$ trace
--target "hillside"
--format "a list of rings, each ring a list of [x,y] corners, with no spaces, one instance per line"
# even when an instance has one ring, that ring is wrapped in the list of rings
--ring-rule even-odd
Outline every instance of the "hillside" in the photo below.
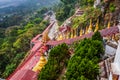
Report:
[[[12,6],[1,8],[0,9],[0,59],[3,61],[0,61],[0,76],[1,78],[5,78],[9,76],[17,67],[26,55],[27,54],[29,53],[30,46],[29,44],[31,39],[35,36],[43,31],[49,23],[49,21],[44,21],[44,15],[49,9],[44,7],[46,7],[51,6],[52,8],[53,4],[57,4],[58,1],[56,0],[45,0],[44,2],[40,0],[35,0],[35,2],[34,2],[31,0],[17,0],[19,1],[13,0],[10,1],[16,1],[16,3],[19,5],[15,6],[11,5]],[[10,2],[4,4],[7,4],[5,5],[12,3]],[[39,6],[38,4],[39,2]]]
[[[12,21],[16,24],[12,24],[10,27],[6,26],[6,28],[1,28],[2,32],[0,32],[0,37],[1,42],[0,47],[0,59],[2,60],[0,63],[0,77],[9,80],[19,80],[17,79],[24,80],[103,80],[113,80],[111,79],[117,80],[120,76],[116,71],[119,70],[120,58],[119,53],[120,47],[120,29],[119,31],[120,25],[120,11],[119,0],[60,0],[61,2],[56,5],[49,7],[48,3],[52,5],[57,3],[57,0],[49,2],[45,3],[48,0],[46,0],[43,2],[37,0],[31,1],[33,0],[24,0],[25,4],[21,2],[18,6],[9,6],[9,8],[16,8],[20,7],[20,11],[19,15],[15,13],[11,13],[13,18],[11,18],[5,17],[8,22]],[[20,14],[23,9],[23,15]],[[19,5],[24,5],[23,8]],[[42,7],[39,11],[39,7]],[[45,4],[48,6],[44,7]]]
[[[3,27],[1,28],[6,28],[10,26],[18,25],[23,21],[24,23],[24,19],[29,18],[30,18],[31,14],[33,16],[36,11],[36,10],[40,9],[39,10],[43,8],[44,7],[51,7],[55,4],[58,4],[59,2],[59,0],[51,0],[53,1],[49,0],[43,0],[45,1],[39,0],[33,0],[35,1],[29,0],[16,0],[18,1],[14,0],[9,0],[11,1],[6,1],[4,2],[3,0],[3,3],[0,3],[0,28]],[[16,21],[17,21],[19,22],[15,22]],[[19,21],[18,20],[19,18]],[[13,21],[10,21],[11,20]]]

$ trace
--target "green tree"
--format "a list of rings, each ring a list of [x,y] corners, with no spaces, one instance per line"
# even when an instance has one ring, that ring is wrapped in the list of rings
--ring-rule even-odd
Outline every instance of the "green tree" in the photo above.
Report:
[[[0,76],[1,78],[5,78],[9,76],[17,67],[28,51],[29,49],[29,43],[32,38],[43,31],[46,27],[47,25],[48,27],[48,23],[47,21],[44,21],[40,22],[40,24],[32,24],[32,27],[30,24],[30,27],[26,29],[26,26],[29,26],[29,23],[23,28],[16,27],[9,30],[8,30],[9,32],[5,34],[9,34],[7,35],[6,36],[8,37],[5,37],[4,41],[3,42],[0,47],[0,57],[2,61],[0,63]],[[19,33],[19,28],[22,31],[24,32]],[[17,35],[14,35],[15,32]],[[17,34],[18,32],[19,34]],[[15,28],[15,31],[14,30]],[[4,55],[1,55],[2,54]]]
[[[6,65],[9,63],[9,60],[6,54],[0,54],[0,61],[1,59],[0,64],[0,76],[2,76],[4,71],[5,71],[5,69]]]
[[[76,0],[60,0],[65,4],[72,4],[76,2]]]
[[[34,23],[38,24],[43,20],[40,18],[35,18],[34,21]]]
[[[10,74],[14,71],[16,67],[15,66],[17,65],[13,64],[11,64],[7,66],[4,73],[3,72],[3,77],[6,77],[10,75],[8,74]]]
[[[99,62],[101,58],[101,54],[105,53],[104,52],[104,49],[101,41],[89,39],[85,39],[81,41],[76,45],[74,46],[75,50],[74,54],[71,58],[68,63],[67,70],[66,75],[65,73],[66,80],[93,80],[97,79],[97,77],[99,74],[99,69],[98,62]]]
[[[102,37],[99,31],[97,31],[97,33],[96,31],[92,37],[92,40],[96,40],[103,41]]]

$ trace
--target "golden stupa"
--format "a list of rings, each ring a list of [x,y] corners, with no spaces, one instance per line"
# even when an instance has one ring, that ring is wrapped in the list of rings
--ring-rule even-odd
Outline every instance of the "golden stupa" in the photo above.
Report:
[[[42,54],[38,63],[36,65],[32,70],[36,72],[42,71],[41,70],[47,62],[47,61],[43,55]]]
[[[63,35],[62,34],[58,34],[58,36],[57,40],[62,40],[63,39]]]
[[[88,30],[89,33],[93,31],[92,28],[92,20],[90,18],[90,24]]]
[[[46,42],[45,43],[50,40],[49,36],[48,35],[49,32],[47,31],[43,34],[42,41],[42,42]]]
[[[71,33],[71,38],[75,37],[74,36],[74,30],[72,28]]]
[[[82,36],[83,32],[82,28],[80,31],[80,36]]]
[[[69,39],[69,32],[67,32],[66,35],[66,39]]]
[[[74,39],[77,35],[76,29],[75,28],[74,31]]]
[[[88,27],[86,27],[85,34],[88,34]]]
[[[110,22],[109,20],[107,27],[109,30],[110,26]]]
[[[99,25],[98,27],[99,21],[98,19],[96,25],[94,32],[98,31],[99,29]]]

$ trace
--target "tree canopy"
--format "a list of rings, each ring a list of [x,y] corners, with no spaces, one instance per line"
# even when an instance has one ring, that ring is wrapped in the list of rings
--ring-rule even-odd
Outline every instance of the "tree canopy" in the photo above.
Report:
[[[68,63],[67,70],[65,75],[65,79],[68,80],[93,80],[97,79],[97,77],[99,74],[99,69],[98,62],[100,61],[102,53],[103,55],[104,53],[104,49],[101,41],[97,40],[87,39],[83,39],[85,40],[78,42],[80,43],[75,46],[75,50],[74,54],[71,58]]]
[[[48,61],[44,68],[42,69],[39,75],[38,80],[56,80],[59,76],[61,73],[63,69],[67,64],[68,60],[70,56],[69,55],[68,46],[66,44],[63,44],[59,45],[51,49],[51,52],[50,50]]]
[[[43,30],[48,26],[49,22],[47,21],[42,21],[37,19],[37,21],[35,18],[35,23],[28,22],[25,26],[21,27],[19,26],[15,26],[7,28],[5,32],[5,38],[1,40],[3,42],[0,45],[0,57],[2,61],[0,61],[0,76],[1,78],[5,78],[9,76],[16,68],[24,57],[29,50],[30,49],[29,45],[30,47],[30,42],[32,38],[36,36],[37,34],[42,33]]]

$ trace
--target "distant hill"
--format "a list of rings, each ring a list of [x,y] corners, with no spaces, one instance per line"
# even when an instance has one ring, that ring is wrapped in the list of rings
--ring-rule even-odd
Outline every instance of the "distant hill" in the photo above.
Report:
[[[33,0],[35,1],[31,0],[6,0],[4,1],[0,1],[0,14],[5,14],[7,12],[8,13],[13,11],[18,8],[18,10],[21,10],[21,8],[24,12],[24,9],[36,9],[44,7],[52,6],[54,4],[59,2],[59,0],[43,0],[45,1],[41,0]]]
[[[10,26],[18,25],[24,18],[28,18],[28,16],[34,15],[33,13],[37,10],[44,7],[49,7],[54,5],[55,4],[59,3],[61,1],[59,0],[0,0],[0,27],[5,28],[6,28]],[[16,23],[12,20],[18,21],[16,20],[21,20],[17,23]]]
[[[0,8],[4,8],[7,6],[8,7],[12,5],[12,6],[16,5],[21,5],[25,4],[31,6],[28,4],[37,5],[37,7],[39,3],[41,6],[45,6],[48,5],[48,6],[57,2],[59,2],[59,0],[33,0],[35,1],[31,0],[0,0]],[[13,4],[14,4],[15,5],[13,5]],[[4,6],[5,7],[3,7],[3,6]]]

